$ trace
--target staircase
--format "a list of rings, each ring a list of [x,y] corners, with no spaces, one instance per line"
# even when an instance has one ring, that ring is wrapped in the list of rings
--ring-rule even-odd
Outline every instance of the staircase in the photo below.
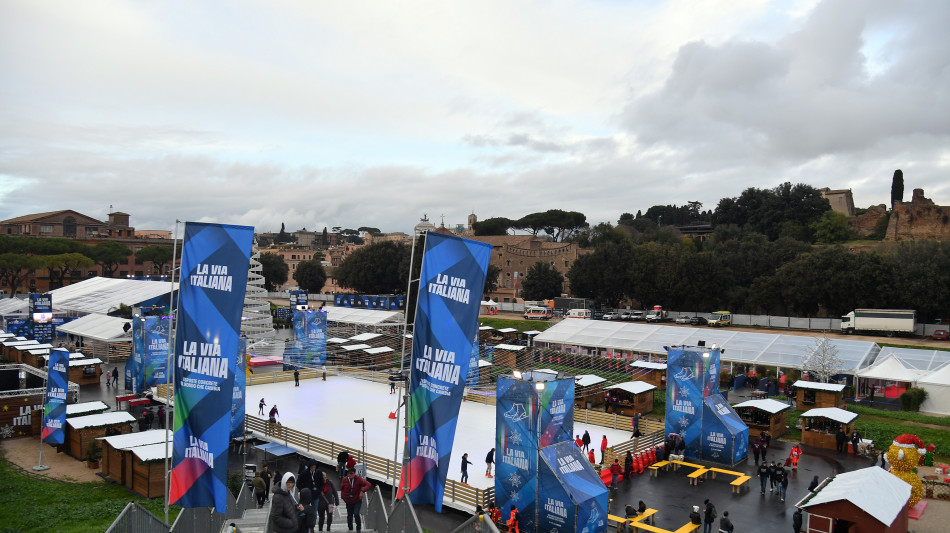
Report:
[[[242,518],[226,521],[222,528],[220,533],[266,533],[267,520],[270,512],[271,504],[268,500],[261,509],[247,509]],[[339,516],[334,516],[334,530],[347,531],[345,513],[342,518]],[[363,533],[376,533],[377,530],[362,528]],[[363,519],[365,524],[366,517],[364,512]],[[232,529],[231,524],[233,524],[237,529]]]

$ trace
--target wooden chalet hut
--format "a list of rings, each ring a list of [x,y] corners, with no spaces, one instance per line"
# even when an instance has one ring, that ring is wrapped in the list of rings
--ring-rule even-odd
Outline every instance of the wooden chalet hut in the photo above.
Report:
[[[743,402],[733,406],[734,409],[740,417],[749,427],[751,435],[757,435],[764,431],[768,431],[772,437],[779,437],[787,431],[786,412],[792,407],[786,403],[771,399],[758,399]]]
[[[800,419],[802,423],[802,441],[804,445],[834,450],[836,446],[835,436],[840,427],[848,436],[852,431],[853,423],[859,414],[834,407],[812,409],[801,414]]]
[[[488,344],[492,342],[492,338],[494,334],[494,327],[481,325],[478,332],[478,339],[480,344]],[[498,340],[501,341],[500,337]]]
[[[32,345],[37,345],[41,344],[34,340],[29,340],[24,337],[8,337],[8,338],[0,342],[0,354],[2,354],[4,360],[10,363],[22,363],[20,356],[21,352],[19,347],[25,347]]]
[[[531,364],[529,351],[522,345],[498,344],[493,347],[492,352],[491,361],[494,365],[507,367],[517,369],[528,368]]]
[[[667,364],[664,362],[637,361],[628,365],[632,369],[633,375],[635,380],[645,382],[653,385],[660,390],[665,390],[667,378],[666,376]]]
[[[594,405],[603,403],[604,399],[604,385],[607,380],[599,376],[591,374],[583,374],[575,376],[575,406],[578,408],[584,408],[589,409]]]
[[[841,531],[867,533],[906,533],[909,529],[909,511],[908,504],[911,494],[911,486],[895,476],[876,466],[872,466],[863,469],[842,473],[826,480],[813,492],[795,505],[808,512],[804,530],[808,533],[832,533]]]
[[[155,444],[151,444],[132,448],[125,458],[126,462],[126,470],[131,474],[127,476],[125,486],[131,490],[148,498],[163,496],[165,479],[164,472],[164,463],[167,452],[169,458],[173,452],[173,442],[160,442]]]
[[[152,430],[99,438],[102,445],[102,452],[101,469],[102,473],[111,479],[130,488],[132,483],[129,478],[131,473],[129,457],[133,448],[159,443],[163,443],[172,438],[171,432],[167,430]]]
[[[41,356],[48,355],[53,346],[50,344],[35,344],[16,347],[12,349],[18,352],[15,357],[18,361],[36,368],[44,368],[44,360]]]
[[[845,386],[841,384],[832,384],[798,380],[792,386],[797,389],[796,398],[798,409],[811,408],[835,408],[844,409],[845,403],[843,391]]]
[[[102,372],[101,366],[103,362],[100,358],[93,357],[89,358],[83,358],[69,361],[69,367],[68,380],[80,385],[95,384],[99,383]]]
[[[89,443],[95,439],[105,436],[107,429],[111,428],[121,434],[130,433],[135,419],[129,412],[110,412],[92,415],[74,417],[66,419],[66,432],[64,446],[66,451],[72,456],[82,460],[85,456]]]
[[[617,406],[618,414],[631,417],[638,413],[644,414],[652,411],[654,407],[653,394],[657,387],[651,384],[640,381],[631,381],[607,387],[603,390],[619,395],[619,402]]]
[[[514,328],[501,328],[495,330],[495,336],[501,336],[501,342],[505,343],[516,344],[520,342],[521,335],[520,331]]]

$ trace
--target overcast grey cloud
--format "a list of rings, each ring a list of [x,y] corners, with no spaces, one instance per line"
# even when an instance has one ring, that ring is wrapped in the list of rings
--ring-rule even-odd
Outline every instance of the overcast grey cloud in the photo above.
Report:
[[[787,180],[853,190],[858,206],[888,202],[891,173],[902,167],[908,191],[919,186],[938,203],[950,204],[950,54],[950,4],[945,2],[865,0],[575,1],[387,2],[241,1],[230,3],[92,1],[80,3],[9,0],[0,5],[0,219],[67,207],[103,219],[110,207],[131,213],[136,228],[167,229],[177,219],[250,224],[260,230],[370,226],[407,232],[423,213],[449,224],[463,223],[467,215],[516,217],[552,207],[582,211],[591,222],[616,221],[620,214],[663,204],[700,200],[708,207],[751,186],[770,187]]]

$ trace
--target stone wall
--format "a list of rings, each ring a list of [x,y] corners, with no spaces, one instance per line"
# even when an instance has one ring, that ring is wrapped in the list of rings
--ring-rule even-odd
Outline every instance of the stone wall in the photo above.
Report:
[[[885,240],[893,241],[933,239],[940,240],[950,240],[950,206],[936,206],[932,200],[925,197],[923,189],[914,189],[911,202],[900,202],[893,209],[888,226]]]
[[[869,207],[867,211],[861,215],[853,217],[848,222],[849,227],[857,237],[866,237],[873,232],[879,220],[887,214],[887,209],[885,204],[878,205]]]

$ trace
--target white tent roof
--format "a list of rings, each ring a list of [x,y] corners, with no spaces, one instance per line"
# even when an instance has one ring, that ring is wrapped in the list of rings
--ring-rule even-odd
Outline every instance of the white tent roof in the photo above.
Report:
[[[842,384],[833,384],[800,380],[798,380],[792,385],[793,387],[817,390],[821,390],[835,392],[842,392],[846,386]]]
[[[342,350],[343,349],[347,351],[363,350],[369,348],[370,348],[370,346],[365,344],[354,344],[356,345],[342,346]]]
[[[12,314],[20,312],[26,312],[28,309],[28,303],[26,299],[14,298],[7,298],[3,299],[0,299],[0,315]]]
[[[541,331],[537,330],[530,330],[528,331],[524,331],[523,334],[531,336],[532,335],[537,335],[541,333]]]
[[[99,411],[109,409],[108,405],[101,401],[91,401],[93,402],[88,402],[72,404],[68,404],[66,412],[68,417],[71,416],[75,416],[94,411]]]
[[[69,363],[69,367],[78,366],[85,366],[104,363],[101,359],[97,358],[80,358],[82,359],[70,360]]]
[[[596,375],[590,374],[583,374],[575,376],[575,382],[577,386],[585,387],[602,383],[607,381],[606,379]]]
[[[632,381],[630,382],[626,382],[616,385],[605,387],[605,390],[618,389],[634,394],[640,394],[657,388],[656,386],[640,381]]]
[[[791,408],[789,404],[772,399],[758,399],[754,400],[750,400],[734,405],[733,408],[739,408],[748,407],[763,410],[773,414],[775,414]]]
[[[382,336],[382,334],[369,332],[366,332],[352,337],[348,340],[357,341],[361,342],[371,340]]]
[[[498,329],[496,330],[500,333],[510,333],[519,331],[515,328],[507,327],[509,328],[504,328]]]
[[[19,337],[12,337],[14,338],[9,338],[0,342],[3,346],[8,347],[16,347],[25,349],[26,346],[31,345],[37,345],[40,343],[35,340],[29,340],[23,339]]]
[[[124,325],[132,323],[130,319],[109,316],[104,314],[89,314],[57,327],[58,332],[68,333],[90,339],[102,341],[125,340],[131,340],[131,333],[123,330]]]
[[[933,384],[950,386],[950,364],[940,369],[919,379],[917,384]]]
[[[850,502],[883,524],[890,526],[905,506],[911,494],[911,486],[890,473],[876,466],[874,466],[837,475],[819,491],[805,501],[802,507],[807,508],[821,504],[844,500]],[[867,490],[872,486],[874,490]]]
[[[71,418],[67,418],[66,423],[74,429],[80,429],[88,427],[95,427],[128,422],[131,423],[136,419],[128,412],[122,411],[120,412],[112,412]]]
[[[829,408],[816,408],[805,412],[800,415],[801,418],[818,418],[816,417],[826,418],[840,423],[847,424],[851,422],[858,417],[857,413],[847,411],[834,407]]]
[[[496,305],[496,302],[491,299],[490,299],[486,301],[481,301],[481,305],[483,306],[488,305]]]
[[[327,320],[331,322],[356,324],[375,325],[402,325],[402,312],[340,307],[327,307],[323,309],[327,312]]]
[[[177,283],[157,281],[145,281],[117,278],[94,277],[89,279],[50,291],[54,310],[59,311],[71,311],[83,313],[92,313],[107,314],[111,310],[118,309],[121,304],[133,306],[167,295],[173,286],[177,291]]]
[[[163,442],[172,438],[172,432],[168,430],[162,430],[159,429],[99,438],[109,443],[113,448],[120,449],[127,449],[152,444]]]
[[[932,371],[941,368],[950,362],[950,351],[891,347],[890,345],[882,348],[880,353],[875,360],[874,365],[878,361],[882,361],[887,357],[897,357],[904,366],[909,369],[925,371]]]
[[[327,343],[340,344],[344,344],[351,341],[348,339],[340,338],[336,337],[332,337],[327,339]]]
[[[523,351],[526,347],[522,345],[496,344],[495,349],[511,351]]]
[[[927,371],[915,370],[907,367],[903,363],[896,355],[890,355],[883,359],[879,358],[877,362],[872,366],[857,372],[858,377],[870,379],[876,379],[903,382],[916,382]]]
[[[644,361],[635,361],[628,366],[636,368],[642,368],[656,370],[667,370],[667,363],[660,363]]]
[[[490,326],[480,326],[479,329],[480,331],[484,331],[493,330],[494,328]]]
[[[378,347],[365,349],[364,351],[369,354],[373,355],[390,352],[394,352],[393,348],[386,346]]]
[[[816,341],[815,337],[805,336],[665,325],[592,320],[563,320],[534,338],[537,345],[541,343],[601,348],[665,355],[665,347],[682,345],[695,346],[702,339],[708,347],[714,344],[725,349],[720,359],[727,361],[785,367],[800,367],[804,358],[813,351]],[[829,339],[843,363],[841,372],[848,373],[864,366],[878,354],[880,347],[874,342],[842,339]]]
[[[142,462],[154,461],[172,456],[174,443],[170,441],[166,442],[160,442],[131,448],[132,453]]]
[[[492,363],[482,359],[478,359],[478,367],[480,368],[489,366],[493,366]]]

